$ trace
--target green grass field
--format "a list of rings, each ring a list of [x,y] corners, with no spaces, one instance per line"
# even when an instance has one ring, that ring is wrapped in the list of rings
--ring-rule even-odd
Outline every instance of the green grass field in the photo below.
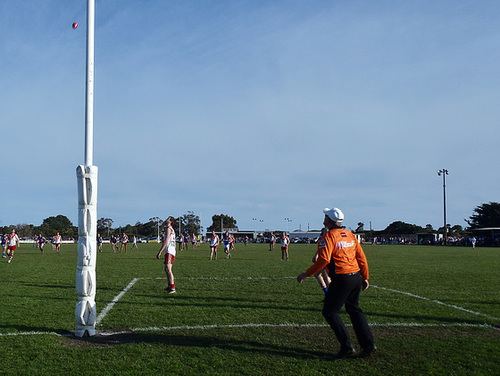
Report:
[[[338,350],[337,341],[321,315],[323,293],[313,277],[300,286],[294,278],[311,265],[311,259],[316,250],[316,245],[291,245],[289,262],[281,262],[281,251],[268,252],[268,245],[239,245],[229,260],[220,252],[218,261],[208,261],[209,249],[207,244],[178,253],[174,266],[177,294],[166,295],[166,280],[161,261],[155,259],[158,244],[141,244],[139,250],[129,250],[127,254],[113,254],[108,244],[98,256],[96,298],[99,336],[81,339],[72,336],[75,326],[75,304],[76,245],[64,245],[60,257],[47,246],[45,255],[24,243],[18,250],[12,263],[0,258],[0,375],[337,375],[495,375],[500,373],[500,303],[499,284],[500,249],[409,246],[363,246],[369,260],[372,286],[362,294],[360,303],[371,325],[379,350],[369,358],[333,361],[331,355]]]

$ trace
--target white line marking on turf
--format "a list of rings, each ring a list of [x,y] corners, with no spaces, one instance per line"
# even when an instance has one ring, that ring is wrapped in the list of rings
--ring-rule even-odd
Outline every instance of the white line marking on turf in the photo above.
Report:
[[[140,278],[134,278],[128,285],[128,286],[121,291],[106,307],[102,310],[96,320],[96,325],[98,325],[106,315],[119,300]]]
[[[178,326],[135,328],[129,329],[133,332],[169,331],[180,330],[200,330],[242,328],[254,328],[277,327],[313,327],[311,328],[320,327],[328,327],[328,324],[303,324],[293,323],[271,324],[267,324],[263,323],[259,324],[251,323],[246,324],[234,324],[220,325],[216,324],[212,325]],[[383,327],[460,327],[483,328],[496,328],[490,325],[486,324],[451,323],[447,324],[419,323],[369,323],[370,326]],[[353,324],[345,324],[349,327]]]
[[[221,329],[244,328],[257,328],[276,327],[274,328],[284,327],[288,328],[295,327],[318,328],[329,326],[326,324],[315,323],[307,324],[293,323],[271,324],[262,323],[258,324],[254,323],[246,323],[248,324],[207,325],[183,326],[134,328],[129,330],[114,332],[106,332],[98,333],[98,335],[105,336],[134,332],[151,332],[164,331],[187,330],[202,330]],[[447,328],[457,327],[480,328],[500,330],[500,329],[494,326],[485,324],[451,323],[444,324],[424,323],[371,323],[368,325],[375,327],[409,327],[432,328],[436,327]],[[40,335],[51,335],[65,337],[70,337],[74,334],[61,334],[54,332],[33,332],[0,333],[0,337],[13,336]],[[346,326],[352,326],[352,324],[346,324]]]
[[[490,315],[463,308],[459,306],[445,303],[438,300],[432,299],[407,292],[383,287],[374,285],[370,285],[374,288],[397,293],[424,300],[458,310],[480,316],[486,317],[495,320],[500,320],[500,319]],[[98,325],[106,315],[118,301],[138,280],[147,279],[158,279],[162,280],[167,278],[164,277],[139,277],[133,279],[126,288],[121,291],[105,308],[99,315],[96,321],[96,325]],[[276,278],[270,277],[192,277],[182,278],[177,278],[177,279],[200,280],[258,280],[279,279],[283,278],[288,279],[296,277],[280,277]]]
[[[438,300],[432,299],[414,294],[407,292],[397,290],[378,286],[372,285],[369,286],[383,290],[384,290],[401,294],[420,299],[435,303],[441,305],[459,310],[476,315],[485,317],[496,320],[500,320],[500,319],[490,315],[466,309],[462,307],[450,304],[445,303]]]
[[[260,324],[252,323],[246,324],[234,324],[220,325],[216,324],[212,325],[205,325],[185,326],[157,327],[135,328],[131,329],[132,332],[166,331],[183,330],[200,330],[242,328],[254,328],[277,327],[328,327],[328,324],[324,323],[312,324],[287,323],[277,324],[268,324],[262,323]],[[492,328],[498,330],[500,330],[492,325],[484,324],[452,323],[445,324],[423,323],[369,323],[370,326],[383,327],[460,327],[483,328]],[[352,324],[346,324],[346,326],[352,326]]]
[[[0,337],[13,336],[17,336],[36,335],[50,335],[61,336],[61,334],[54,332],[36,332],[32,331],[30,332],[26,332],[6,333],[0,333]]]
[[[289,279],[296,279],[296,277],[290,276],[286,276],[284,277],[176,277],[176,279],[187,280],[268,280]],[[144,277],[138,279],[150,279],[165,280],[168,278],[164,277]]]
[[[326,327],[326,324],[293,324],[289,323],[277,324],[251,324],[213,325],[187,326],[158,327],[140,328],[130,329],[134,332],[147,331],[197,330],[201,330],[231,328],[263,327]],[[500,330],[499,328],[493,325],[485,324],[452,323],[447,324],[419,323],[370,323],[370,326],[385,327],[458,327],[485,328],[492,328],[496,330]],[[500,320],[490,315],[466,309],[455,305],[447,304],[443,302],[407,292],[397,290],[373,285],[371,287],[401,294],[431,302],[459,310],[476,315],[490,318],[496,320]],[[99,315],[96,320],[96,325],[99,324],[106,315],[128,290],[138,281],[144,279],[167,279],[159,277],[139,277],[133,279],[104,309]],[[270,277],[189,277],[180,279],[199,280],[242,280],[247,279],[252,280],[281,279]],[[0,333],[0,337],[11,336],[40,335],[71,336],[52,332],[38,332],[33,331],[29,332]],[[286,279],[293,279],[296,277],[282,277]],[[112,334],[121,334],[119,332]],[[348,323],[347,326],[352,326]],[[101,334],[106,336],[106,333]]]

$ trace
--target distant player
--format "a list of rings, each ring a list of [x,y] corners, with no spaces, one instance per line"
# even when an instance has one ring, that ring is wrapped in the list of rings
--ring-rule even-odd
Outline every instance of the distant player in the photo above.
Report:
[[[46,238],[45,238],[40,234],[39,233],[38,240],[38,246],[40,250],[42,255],[44,254],[44,249],[43,249],[46,242]]]
[[[181,251],[183,250],[183,244],[184,240],[183,238],[183,234],[180,234],[178,238],[178,250]]]
[[[276,237],[273,232],[271,232],[270,239],[270,246],[269,251],[274,251],[274,247],[276,242]]]
[[[289,237],[287,236],[285,232],[283,232],[280,240],[281,240],[282,261],[284,261],[286,255],[286,261],[290,260],[289,259],[289,253],[288,248],[290,241]]]
[[[230,237],[230,248],[233,252],[235,249],[235,244],[236,240],[234,236],[234,235],[231,234]]]
[[[120,252],[121,254],[123,250],[126,254],[127,252],[127,246],[129,239],[125,232],[124,234],[123,232],[121,239],[121,245]]]
[[[113,253],[116,253],[117,243],[118,241],[117,236],[113,235],[112,235],[110,239],[110,242],[112,247]]]
[[[330,277],[329,277],[327,268],[323,268],[323,269],[317,272],[314,276],[318,282],[325,295],[327,294],[329,285],[331,281]],[[320,236],[318,239],[318,244],[321,244],[321,242],[325,235],[328,229],[324,228],[323,228]],[[312,260],[314,264],[317,260],[318,256],[318,252],[317,251]]]
[[[160,259],[162,252],[165,251],[165,255],[164,262],[168,285],[166,291],[171,294],[176,292],[174,280],[174,276],[172,270],[173,263],[175,259],[176,253],[176,237],[175,232],[171,224],[174,218],[170,216],[166,220],[167,229],[165,239],[162,246],[157,255],[157,258]]]
[[[191,240],[193,249],[194,250],[196,249],[197,239],[195,234],[192,234]]]
[[[101,254],[103,252],[102,247],[103,243],[103,239],[101,235],[99,234],[98,233],[97,240],[98,250]]]
[[[211,252],[210,255],[210,260],[212,260],[215,255],[215,260],[217,260],[217,248],[219,244],[219,238],[215,231],[212,231],[212,235],[210,243],[210,248]]]
[[[62,238],[58,231],[56,235],[53,240],[53,241],[55,245],[55,249],[57,254],[60,254],[60,249],[62,241]]]
[[[185,249],[187,250],[187,240],[183,234],[181,234],[181,251]]]
[[[137,240],[137,238],[134,234],[133,241],[133,248],[131,249],[138,249]]]
[[[11,262],[13,258],[16,247],[19,247],[19,238],[14,229],[13,228],[11,234],[9,234],[8,240],[7,255],[9,256],[8,263],[12,263]]]
[[[6,258],[7,242],[8,236],[7,234],[3,234],[1,238],[1,244],[3,252],[2,257],[5,258]]]
[[[230,252],[231,244],[231,237],[228,231],[226,231],[223,236],[224,247],[224,251],[226,254],[226,258],[230,258],[231,256]]]

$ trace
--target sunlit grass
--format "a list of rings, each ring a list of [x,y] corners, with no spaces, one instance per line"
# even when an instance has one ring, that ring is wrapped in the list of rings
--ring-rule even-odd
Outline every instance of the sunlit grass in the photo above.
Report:
[[[208,245],[178,253],[174,266],[177,294],[165,294],[166,281],[162,262],[155,259],[158,244],[140,244],[140,249],[114,254],[108,245],[98,254],[96,303],[98,314],[136,277],[136,282],[96,325],[99,333],[118,333],[113,336],[76,339],[70,335],[75,328],[74,308],[77,301],[75,287],[76,263],[76,245],[64,245],[59,257],[47,247],[45,256],[28,245],[22,245],[11,264],[0,262],[0,345],[2,349],[0,374],[74,374],[77,368],[82,375],[136,374],[295,375],[351,374],[499,374],[500,331],[494,327],[500,323],[500,299],[497,286],[500,250],[491,248],[465,248],[405,246],[364,246],[370,266],[372,288],[361,294],[361,305],[373,329],[379,351],[368,359],[355,359],[333,362],[330,355],[338,349],[337,341],[321,316],[322,292],[313,277],[299,286],[294,277],[310,266],[316,245],[291,245],[289,262],[281,261],[280,251],[269,252],[266,245],[238,245],[230,260],[220,256],[218,261],[209,261]]]

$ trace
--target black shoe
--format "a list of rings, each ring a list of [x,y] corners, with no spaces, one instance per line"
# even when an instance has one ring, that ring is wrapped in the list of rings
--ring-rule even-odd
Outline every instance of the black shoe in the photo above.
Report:
[[[370,345],[372,346],[368,346],[361,349],[359,353],[358,357],[366,357],[370,355],[377,350],[377,347],[374,345]]]
[[[341,359],[353,357],[355,354],[355,349],[351,347],[350,348],[342,349],[337,353],[333,355],[334,359]]]

